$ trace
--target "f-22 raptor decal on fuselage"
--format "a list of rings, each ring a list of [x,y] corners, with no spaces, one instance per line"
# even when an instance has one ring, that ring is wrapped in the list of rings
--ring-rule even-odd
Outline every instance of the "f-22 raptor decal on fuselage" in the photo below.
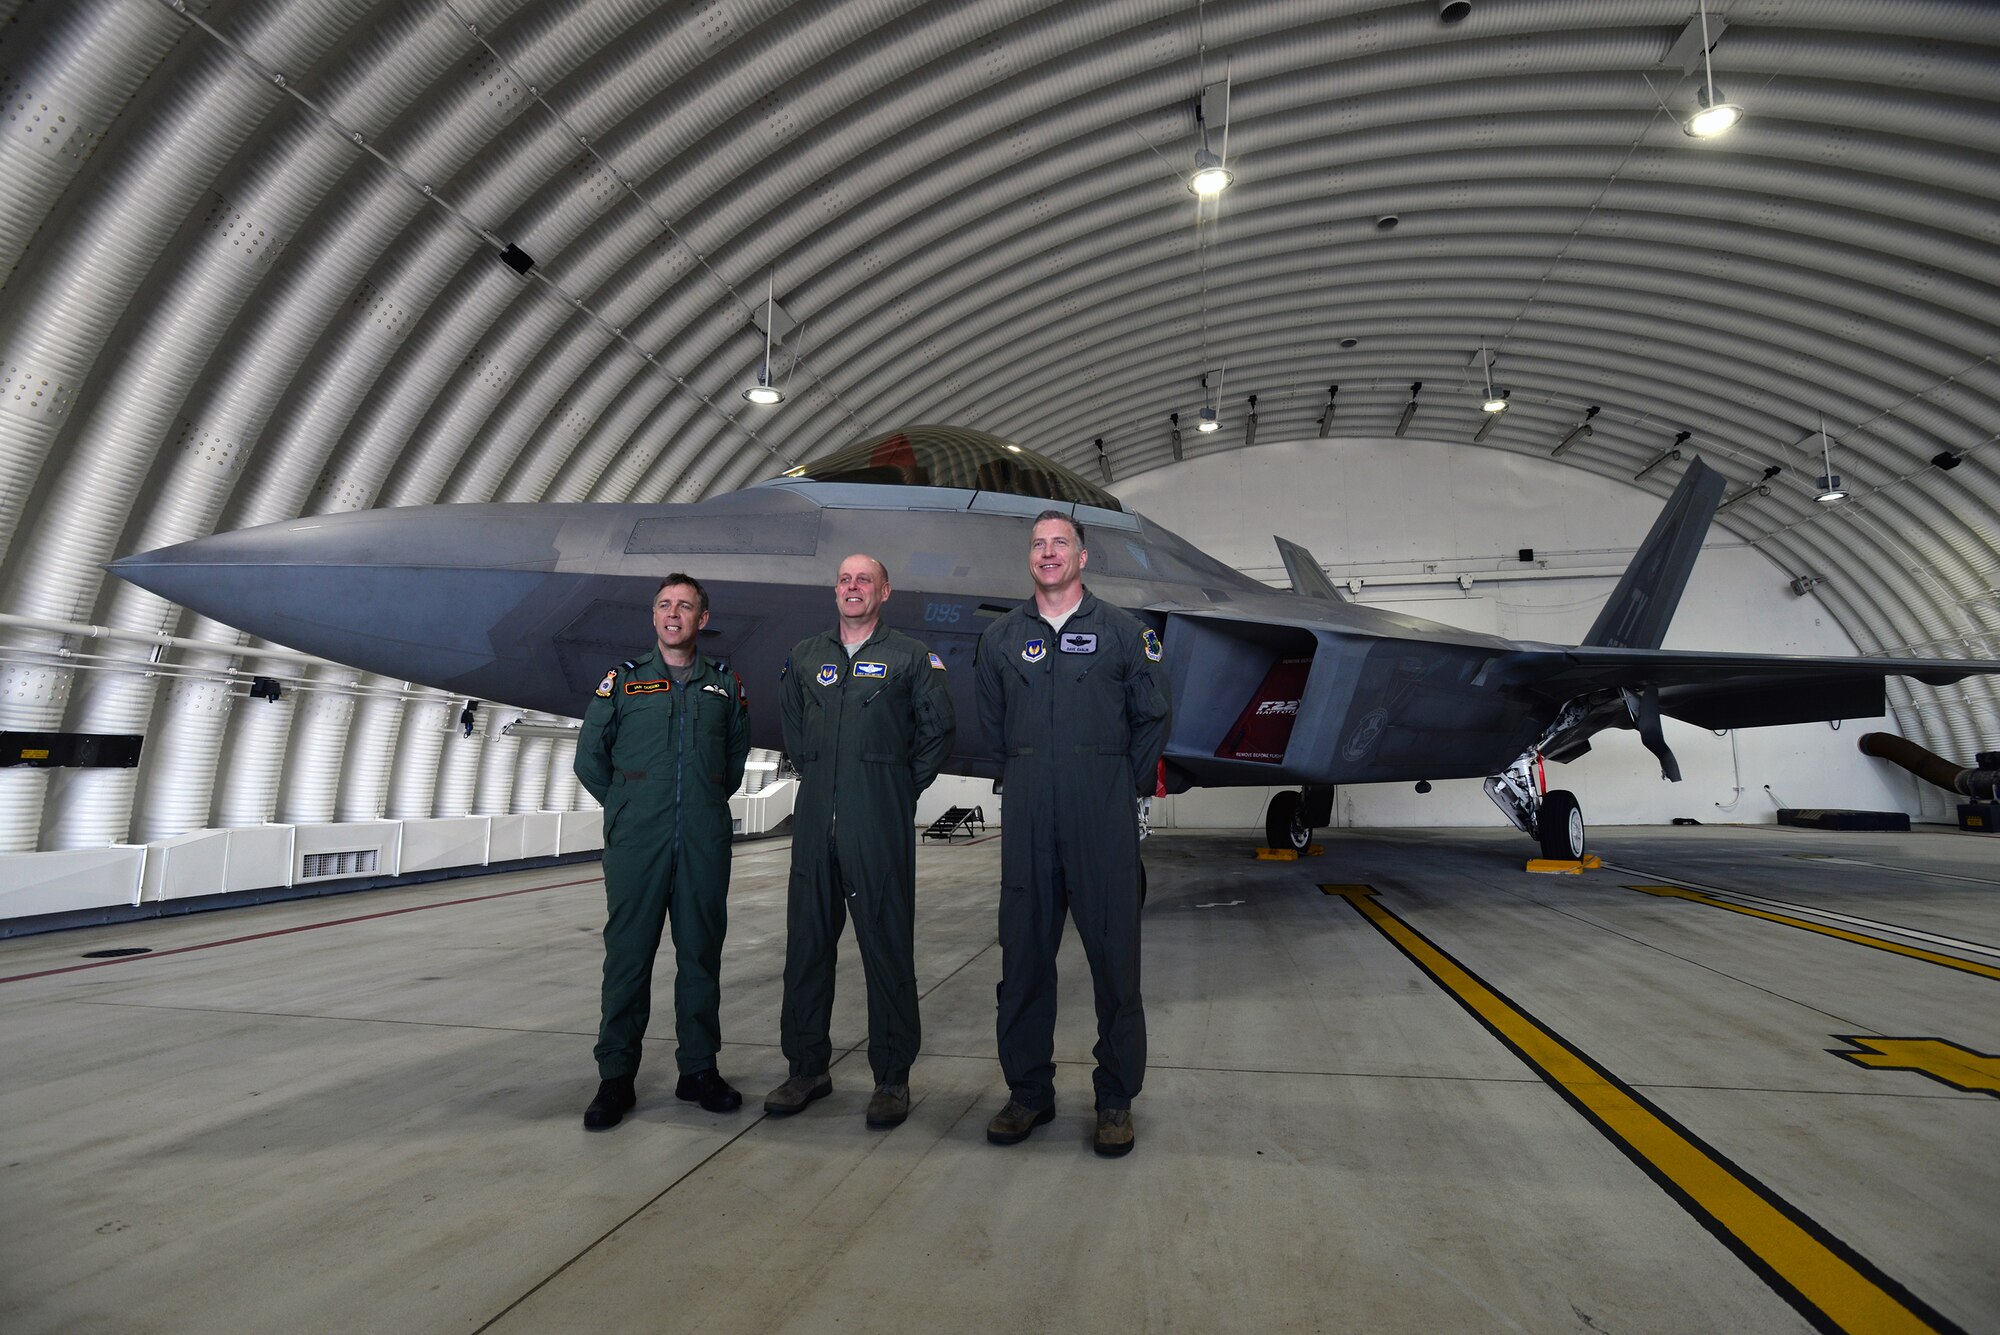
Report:
[[[399,679],[559,714],[579,714],[606,669],[642,645],[658,578],[683,569],[707,583],[714,607],[703,650],[733,666],[751,693],[754,745],[781,748],[776,708],[757,708],[798,640],[827,627],[830,575],[844,555],[867,551],[886,563],[894,592],[883,619],[927,643],[948,668],[960,724],[950,771],[994,776],[1001,764],[970,697],[978,635],[1024,597],[1027,535],[1034,514],[1054,507],[1084,525],[1091,590],[1142,617],[1163,639],[1175,714],[1164,764],[1170,792],[1197,786],[1284,786],[1266,815],[1269,838],[1300,848],[1328,818],[1335,785],[1479,777],[1503,812],[1551,856],[1580,856],[1585,834],[1574,795],[1539,791],[1534,761],[1574,759],[1604,727],[1635,728],[1672,779],[1679,769],[1661,731],[1664,717],[1716,729],[1880,715],[1891,674],[1939,685],[2000,668],[2000,662],[1927,659],[1844,659],[1664,651],[1660,647],[1725,483],[1718,472],[1693,462],[1582,646],[1518,642],[1342,601],[1302,547],[1279,540],[1295,588],[1278,591],[1233,571],[1054,463],[982,432],[916,426],[839,451],[808,472],[692,504],[476,504],[356,511],[226,533],[114,562],[119,576],[274,643]]]

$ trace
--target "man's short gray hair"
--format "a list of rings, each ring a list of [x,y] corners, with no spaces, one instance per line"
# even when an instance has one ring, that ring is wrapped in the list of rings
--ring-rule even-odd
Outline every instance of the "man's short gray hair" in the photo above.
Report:
[[[1055,509],[1047,509],[1038,514],[1032,525],[1037,526],[1043,522],[1053,520],[1068,524],[1073,530],[1078,548],[1087,548],[1087,543],[1082,525],[1070,513]]]

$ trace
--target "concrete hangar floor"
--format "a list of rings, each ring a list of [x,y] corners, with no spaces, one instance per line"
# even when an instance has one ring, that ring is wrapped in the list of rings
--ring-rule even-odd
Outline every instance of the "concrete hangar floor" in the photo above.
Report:
[[[611,1134],[586,1134],[602,888],[590,864],[0,942],[0,1327],[8,1331],[1086,1330],[1574,1331],[1994,1330],[2000,1323],[2000,1061],[2000,880],[1985,836],[1826,834],[1767,828],[1598,831],[1605,868],[1574,877],[1525,874],[1526,842],[1503,832],[1335,832],[1316,860],[1258,863],[1243,832],[1163,832],[1150,843],[1145,977],[1153,1055],[1133,1157],[1103,1162],[1089,1150],[1091,1006],[1080,948],[1064,950],[1058,1119],[1017,1148],[987,1146],[982,1127],[1003,1096],[991,1037],[997,840],[921,850],[918,940],[926,1035],[910,1121],[889,1133],[866,1130],[863,991],[849,934],[840,982],[834,1095],[787,1122],[761,1115],[761,1094],[785,1074],[776,1043],[787,841],[738,846],[724,979],[725,1072],[751,1096],[743,1112],[717,1117],[671,1098],[671,1030],[657,1014],[637,1111]],[[111,946],[152,951],[106,962],[79,957]]]

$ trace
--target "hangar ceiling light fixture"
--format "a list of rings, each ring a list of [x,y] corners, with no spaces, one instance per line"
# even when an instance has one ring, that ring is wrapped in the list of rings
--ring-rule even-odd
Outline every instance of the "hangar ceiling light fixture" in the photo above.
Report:
[[[742,398],[755,405],[770,406],[784,402],[785,393],[772,383],[771,362],[775,299],[775,275],[773,269],[767,279],[767,307],[765,321],[766,345],[763,359],[758,369],[756,385],[742,391]]]
[[[1691,438],[1691,431],[1683,430],[1676,435],[1673,444],[1664,449],[1634,475],[1633,481],[1640,481],[1663,464],[1682,458],[1680,447]]]
[[[1335,416],[1336,406],[1336,401],[1339,385],[1329,385],[1328,394],[1328,402],[1319,420],[1318,427],[1318,433],[1321,438],[1329,437]]]
[[[1485,396],[1481,406],[1484,413],[1496,415],[1506,412],[1508,405],[1508,391],[1503,389],[1496,393],[1492,382],[1490,357],[1482,340],[1480,347],[1480,355],[1485,388]]]
[[[1184,456],[1183,447],[1183,437],[1180,427],[1180,414],[1176,411],[1169,413],[1170,431],[1169,443],[1171,455],[1175,462],[1181,462]]]
[[[1820,432],[1824,472],[1815,480],[1818,489],[1815,499],[1818,503],[1831,504],[1846,499],[1848,493],[1843,487],[1840,479],[1833,471],[1830,460],[1830,443],[1825,428],[1823,413],[1820,418]]]
[[[1197,430],[1205,434],[1213,433],[1220,429],[1218,405],[1222,383],[1226,380],[1226,366],[1218,372],[1216,385],[1211,393],[1206,372],[1202,377],[1204,403],[1201,410]]]
[[[1257,396],[1253,394],[1247,396],[1248,406],[1245,428],[1245,447],[1254,446],[1256,438],[1259,421],[1257,410]]]
[[[1780,465],[1771,465],[1765,469],[1759,479],[1745,485],[1727,496],[1719,504],[1715,513],[1719,515],[1747,500],[1759,496],[1771,495],[1770,480],[1783,471]]]
[[[1601,410],[1596,404],[1588,407],[1582,420],[1574,426],[1554,448],[1551,453],[1552,458],[1559,457],[1580,440],[1589,438],[1595,433],[1591,421]]]
[[[1708,138],[1725,133],[1740,122],[1744,113],[1739,105],[1728,102],[1715,86],[1713,79],[1705,0],[1700,0],[1704,86],[1697,93],[1698,110],[1683,123],[1683,130],[1689,137]]]
[[[1410,389],[1410,399],[1403,411],[1394,433],[1399,438],[1405,435],[1413,419],[1417,406],[1417,399],[1422,387],[1422,381],[1412,382]]]

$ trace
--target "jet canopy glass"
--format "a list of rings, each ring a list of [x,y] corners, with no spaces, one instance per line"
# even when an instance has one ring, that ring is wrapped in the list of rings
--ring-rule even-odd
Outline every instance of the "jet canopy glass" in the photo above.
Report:
[[[953,488],[988,491],[1121,511],[1123,507],[1112,495],[1055,462],[994,435],[955,426],[915,425],[858,443],[809,465],[800,476],[811,481]]]

